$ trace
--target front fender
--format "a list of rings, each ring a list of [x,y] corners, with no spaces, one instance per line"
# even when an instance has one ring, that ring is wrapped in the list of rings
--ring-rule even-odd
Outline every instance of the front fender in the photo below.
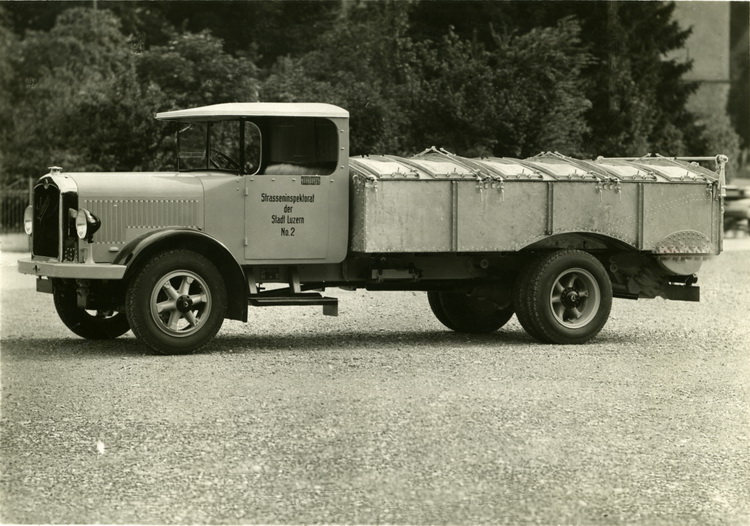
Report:
[[[113,265],[122,265],[126,267],[124,279],[129,280],[148,261],[159,252],[180,248],[198,252],[213,262],[224,278],[229,300],[227,314],[227,318],[247,321],[247,313],[248,307],[246,278],[241,266],[223,243],[204,232],[185,227],[170,227],[155,230],[141,235],[127,244],[117,255],[113,261]]]
[[[174,239],[178,236],[191,236],[195,235],[200,236],[210,237],[203,233],[194,229],[185,227],[168,227],[147,232],[137,237],[128,243],[118,252],[113,261],[113,264],[124,265],[130,270],[134,267],[134,263],[139,260],[142,253],[169,239]]]

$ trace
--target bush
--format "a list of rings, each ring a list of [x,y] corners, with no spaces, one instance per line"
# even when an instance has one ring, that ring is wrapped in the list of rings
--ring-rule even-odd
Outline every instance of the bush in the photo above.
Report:
[[[742,153],[739,136],[734,129],[729,117],[725,114],[714,113],[708,114],[698,114],[696,122],[702,131],[697,139],[701,149],[690,155],[703,156],[722,154],[729,156],[729,162],[726,168],[726,172],[728,181],[737,175],[741,166]]]

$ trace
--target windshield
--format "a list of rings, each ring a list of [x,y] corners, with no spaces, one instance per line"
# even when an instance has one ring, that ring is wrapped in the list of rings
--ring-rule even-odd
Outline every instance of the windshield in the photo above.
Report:
[[[193,123],[178,132],[178,170],[182,171],[199,170],[215,170],[228,171],[240,174],[254,174],[259,170],[261,155],[261,136],[260,131],[256,125],[250,122],[241,120],[228,120],[224,121]]]

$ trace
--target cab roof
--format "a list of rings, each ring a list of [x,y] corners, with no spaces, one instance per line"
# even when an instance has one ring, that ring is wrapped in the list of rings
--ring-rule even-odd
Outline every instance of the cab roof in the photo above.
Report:
[[[245,103],[225,103],[181,110],[162,112],[155,114],[158,120],[194,122],[198,121],[221,120],[242,117],[274,116],[289,117],[313,117],[336,118],[349,118],[349,112],[335,105],[320,103],[290,103],[268,102],[247,102]]]

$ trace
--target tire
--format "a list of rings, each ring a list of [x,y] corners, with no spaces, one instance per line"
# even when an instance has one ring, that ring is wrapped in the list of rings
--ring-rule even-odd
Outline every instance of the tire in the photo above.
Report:
[[[437,319],[446,327],[455,331],[457,330],[456,326],[451,322],[446,313],[441,301],[441,293],[434,291],[428,291],[427,295],[430,308]]]
[[[561,344],[580,344],[589,341],[599,333],[608,320],[612,302],[612,288],[610,279],[602,264],[594,257],[586,252],[575,250],[561,250],[541,257],[529,267],[528,275],[521,278],[517,300],[519,320],[530,335],[543,342]]]
[[[531,260],[524,270],[520,272],[515,283],[513,293],[513,303],[517,319],[524,330],[531,336],[536,339],[541,341],[543,337],[541,333],[534,324],[532,313],[532,306],[529,300],[530,296],[529,291],[531,287],[530,284],[538,266],[545,257],[538,257]]]
[[[158,255],[148,263],[135,275],[126,292],[126,313],[132,329],[137,338],[159,354],[189,354],[203,346],[213,338],[222,325],[227,307],[227,295],[225,283],[218,269],[204,256],[189,250],[172,250]]]
[[[56,279],[54,283],[54,290],[53,294],[54,304],[59,317],[66,327],[77,335],[87,339],[102,340],[114,339],[126,333],[130,327],[125,313],[108,311],[91,311],[78,307],[75,285],[66,284]]]
[[[498,308],[497,304],[489,299],[471,297],[463,293],[451,292],[433,292],[428,292],[428,300],[431,308],[437,319],[448,328],[457,332],[470,333],[490,333],[496,331],[507,323],[513,315],[513,308]]]

